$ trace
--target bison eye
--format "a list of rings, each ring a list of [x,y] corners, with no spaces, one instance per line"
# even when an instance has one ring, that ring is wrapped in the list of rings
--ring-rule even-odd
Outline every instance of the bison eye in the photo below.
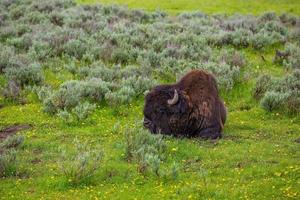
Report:
[[[157,112],[160,113],[165,113],[166,109],[164,108],[157,108]]]

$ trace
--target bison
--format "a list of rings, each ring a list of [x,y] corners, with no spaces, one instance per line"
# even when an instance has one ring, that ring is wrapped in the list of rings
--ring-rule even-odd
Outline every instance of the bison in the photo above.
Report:
[[[222,132],[226,119],[226,109],[218,94],[218,89],[216,80],[212,74],[202,70],[193,70],[180,79],[181,80],[175,84],[159,85],[153,88],[145,97],[144,116],[144,127],[150,130],[151,133],[158,133],[171,135],[180,137],[184,136],[189,137],[199,137],[207,139],[214,139],[222,137]]]

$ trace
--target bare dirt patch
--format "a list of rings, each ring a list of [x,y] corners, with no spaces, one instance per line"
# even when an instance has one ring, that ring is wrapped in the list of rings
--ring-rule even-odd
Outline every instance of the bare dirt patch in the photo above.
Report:
[[[32,164],[37,164],[42,162],[41,159],[37,158],[36,158],[32,160],[31,161]]]
[[[0,140],[3,140],[10,136],[11,136],[17,133],[17,132],[31,128],[33,126],[26,124],[22,124],[24,125],[13,125],[3,129],[3,130],[0,131]]]

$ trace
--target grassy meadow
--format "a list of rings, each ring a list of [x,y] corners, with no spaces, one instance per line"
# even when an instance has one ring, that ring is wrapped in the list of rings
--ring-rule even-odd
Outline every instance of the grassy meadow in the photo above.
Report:
[[[0,136],[7,127],[18,124],[29,124],[32,128],[16,133],[17,144],[0,138],[0,199],[176,199],[300,199],[300,194],[300,45],[300,2],[296,0],[259,1],[217,0],[189,1],[185,0],[163,1],[100,1],[106,5],[95,6],[96,0],[62,1],[12,1],[6,0],[0,3],[0,126]],[[153,85],[174,82],[187,71],[195,68],[208,70],[217,76],[220,94],[228,109],[228,117],[222,139],[214,141],[207,140],[152,136],[140,127],[143,116],[144,95]],[[127,4],[129,8],[117,6],[109,3]],[[275,57],[277,49],[284,55]],[[230,16],[235,13],[252,15]],[[199,10],[210,15],[193,12]],[[78,148],[74,148],[76,141],[80,144]],[[130,10],[140,8],[148,11]],[[212,15],[223,13],[229,16]],[[272,10],[276,13],[264,13]]]
[[[181,12],[195,11],[195,10],[210,14],[226,14],[231,15],[236,13],[245,14],[251,14],[258,15],[270,11],[280,14],[287,12],[299,15],[300,13],[300,5],[299,1],[295,0],[254,0],[250,1],[244,0],[216,0],[212,1],[204,0],[167,0],[163,1],[155,0],[148,1],[130,0],[131,1],[125,0],[77,0],[77,2],[85,4],[94,4],[98,3],[111,4],[116,4],[127,5],[129,8],[144,9],[149,11],[162,10],[172,14],[177,14]]]

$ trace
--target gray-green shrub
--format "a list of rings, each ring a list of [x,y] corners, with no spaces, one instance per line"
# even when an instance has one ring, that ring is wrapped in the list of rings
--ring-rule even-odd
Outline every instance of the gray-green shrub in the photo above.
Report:
[[[257,78],[255,86],[252,93],[254,98],[258,99],[262,99],[261,98],[265,93],[271,86],[273,81],[272,78],[272,76],[267,74],[263,74],[265,75],[262,75]]]
[[[260,103],[263,108],[268,111],[272,111],[278,109],[285,110],[291,113],[299,113],[300,111],[299,107],[300,103],[300,70],[294,70],[293,72],[280,79],[276,79],[270,76],[266,75],[262,76],[258,79],[253,93],[255,98],[260,99]]]
[[[8,80],[12,80],[16,82],[21,86],[23,87],[27,85],[38,85],[42,83],[44,79],[44,78],[41,67],[38,63],[33,63],[27,66],[14,67],[10,67],[5,69],[5,75]]]
[[[19,103],[23,100],[23,96],[22,94],[20,85],[15,81],[14,80],[10,80],[7,84],[5,88],[2,90],[2,94],[5,99],[12,100],[14,102],[19,102]]]
[[[271,112],[272,111],[276,109],[278,109],[282,106],[283,102],[284,101],[286,100],[289,95],[290,94],[277,92],[271,91],[267,91],[263,97],[262,96],[261,102],[261,106],[266,110]]]
[[[72,109],[72,114],[73,112],[78,122],[81,121],[85,120],[91,113],[95,110],[96,106],[95,104],[91,104],[88,102],[83,102],[85,103],[80,103],[75,107]]]
[[[4,71],[4,69],[10,66],[11,66],[10,59],[15,56],[13,55],[15,54],[13,48],[12,48],[8,46],[2,46],[1,44],[0,49],[0,73]]]
[[[65,147],[61,149],[61,154],[60,159],[58,162],[59,167],[62,174],[65,178],[66,182],[74,186],[84,183],[88,183],[90,178],[94,175],[96,171],[102,167],[102,163],[104,155],[102,148],[98,146],[93,147],[86,142],[82,142],[76,139],[72,142],[73,146],[69,149]]]
[[[134,128],[125,129],[125,156],[128,161],[134,161],[138,163],[138,172],[145,173],[149,169],[153,170],[154,173],[159,176],[160,166],[161,161],[165,160],[166,158],[167,147],[162,135],[151,135],[148,131],[143,129],[139,124],[135,124]]]
[[[24,140],[24,136],[14,135],[7,137],[4,141],[0,141],[0,177],[5,177],[10,176],[17,175],[18,171],[18,158],[17,160],[18,149],[22,144]]]

